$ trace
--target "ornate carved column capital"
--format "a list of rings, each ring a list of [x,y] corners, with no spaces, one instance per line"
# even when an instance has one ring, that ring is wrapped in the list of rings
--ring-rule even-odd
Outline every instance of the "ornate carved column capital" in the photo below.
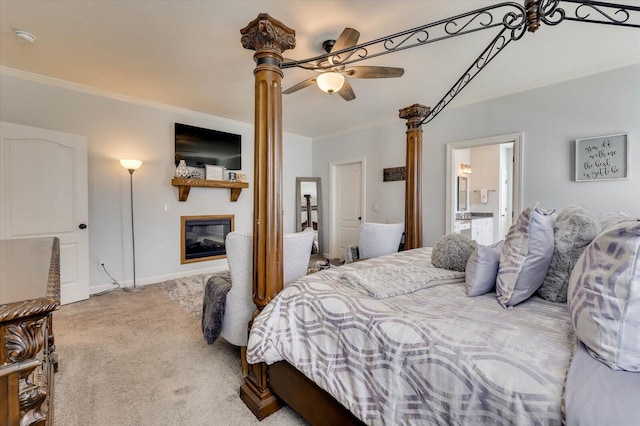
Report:
[[[295,30],[288,27],[281,22],[271,17],[265,13],[260,13],[257,18],[250,22],[247,26],[240,30],[242,36],[241,41],[244,48],[258,52],[265,51],[271,51],[280,54],[286,50],[294,48],[296,43],[295,36]]]
[[[431,108],[427,106],[417,103],[404,108],[399,110],[399,118],[408,120],[407,125],[408,128],[415,128],[422,119],[429,115]]]

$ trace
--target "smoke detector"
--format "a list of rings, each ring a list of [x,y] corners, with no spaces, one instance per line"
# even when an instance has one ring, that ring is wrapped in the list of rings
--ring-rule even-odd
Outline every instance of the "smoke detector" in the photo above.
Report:
[[[36,40],[36,37],[32,34],[26,31],[25,31],[18,29],[14,29],[13,31],[16,37],[21,41],[32,43]]]

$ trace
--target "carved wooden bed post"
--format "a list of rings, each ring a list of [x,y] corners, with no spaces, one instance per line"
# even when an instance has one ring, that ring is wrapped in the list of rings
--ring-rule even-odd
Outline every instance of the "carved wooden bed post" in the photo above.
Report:
[[[399,110],[399,117],[407,120],[406,143],[406,175],[405,198],[405,249],[410,249],[422,247],[423,230],[422,225],[422,130],[420,121],[430,113],[431,108],[420,104],[414,104]]]
[[[282,92],[281,82],[283,75],[281,68],[283,51],[295,47],[295,31],[266,14],[261,13],[257,18],[241,30],[241,42],[246,49],[255,50],[254,59],[256,66],[254,73],[255,81],[254,178],[253,271],[253,300],[257,307],[254,318],[283,287],[282,234]],[[261,363],[249,366],[249,370],[244,382],[240,389],[240,396],[245,403],[260,420],[281,407],[281,402],[270,390],[267,381],[267,364]]]

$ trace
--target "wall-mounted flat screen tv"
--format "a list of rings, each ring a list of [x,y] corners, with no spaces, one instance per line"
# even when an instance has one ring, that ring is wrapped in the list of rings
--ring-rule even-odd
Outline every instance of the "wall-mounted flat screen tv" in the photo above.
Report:
[[[241,135],[187,125],[179,123],[175,123],[175,161],[176,165],[183,159],[188,166],[203,167],[206,165],[215,165],[222,166],[229,170],[241,170]]]

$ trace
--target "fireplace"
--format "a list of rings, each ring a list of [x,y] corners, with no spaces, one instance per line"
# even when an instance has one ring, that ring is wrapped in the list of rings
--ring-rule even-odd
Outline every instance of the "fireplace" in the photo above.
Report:
[[[181,264],[212,260],[226,257],[225,240],[227,234],[234,230],[234,215],[207,215],[203,216],[181,216]]]

